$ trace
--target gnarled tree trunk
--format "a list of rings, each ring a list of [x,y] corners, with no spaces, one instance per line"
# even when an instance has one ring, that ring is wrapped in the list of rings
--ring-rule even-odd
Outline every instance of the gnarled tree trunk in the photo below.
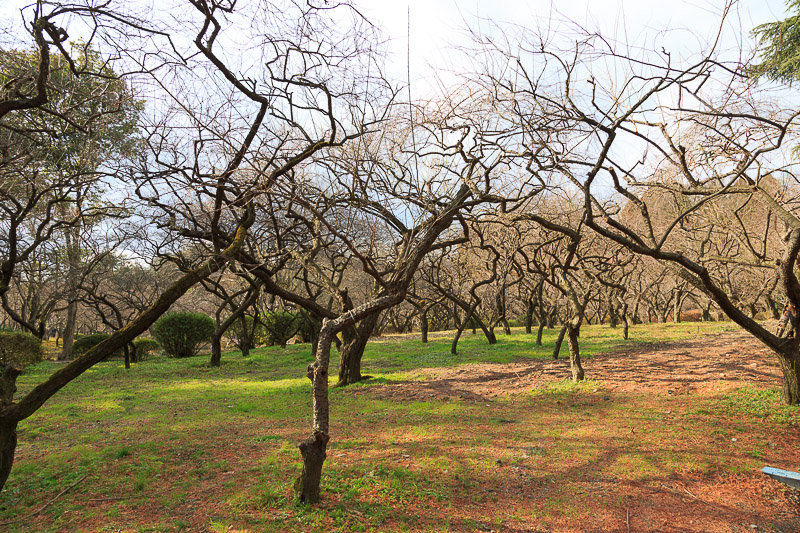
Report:
[[[538,325],[536,341],[536,345],[538,346],[542,346],[542,343],[543,331],[545,327],[545,323],[544,321],[540,321]]]
[[[469,310],[464,320],[458,328],[451,344],[451,355],[457,355],[457,346],[460,338],[465,328],[472,318],[474,311],[474,307]]]
[[[575,383],[584,379],[584,371],[581,363],[578,338],[580,330],[580,326],[575,326],[571,324],[566,326],[570,360],[570,364],[572,376],[572,379]]]
[[[567,327],[565,324],[561,329],[557,338],[552,355],[552,357],[555,361],[558,359],[561,348],[565,335],[567,331]]]
[[[364,318],[357,326],[353,326],[349,331],[340,349],[340,362],[337,386],[343,386],[359,382],[363,379],[361,372],[361,364],[365,348],[370,337],[378,321],[380,312],[377,312]]]

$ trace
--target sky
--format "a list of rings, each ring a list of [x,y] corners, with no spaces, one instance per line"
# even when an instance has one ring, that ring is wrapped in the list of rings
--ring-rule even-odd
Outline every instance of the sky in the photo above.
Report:
[[[657,50],[664,46],[669,52],[684,53],[698,50],[702,44],[710,42],[716,35],[722,13],[723,1],[689,0],[530,0],[396,0],[390,1],[371,0],[357,2],[363,13],[378,24],[389,37],[393,63],[405,79],[410,68],[412,86],[424,87],[436,74],[453,67],[460,57],[455,51],[455,47],[468,45],[469,41],[465,28],[470,27],[483,32],[493,32],[492,21],[548,30],[567,29],[569,20],[586,29],[623,41]],[[781,0],[740,0],[727,19],[727,29],[723,46],[738,48],[741,36],[751,45],[748,31],[759,24],[785,18],[785,3]]]
[[[589,30],[599,30],[603,35],[648,46],[667,44],[670,49],[697,47],[697,41],[708,42],[715,33],[724,3],[720,0],[557,0],[406,0],[353,0],[359,10],[382,29],[390,43],[392,68],[406,76],[406,69],[410,67],[412,83],[428,79],[436,72],[453,66],[457,56],[453,48],[470,43],[464,28],[469,27],[482,31],[492,31],[491,21],[554,29],[566,26],[564,21],[571,20]],[[786,17],[784,0],[740,0],[729,18],[730,35],[745,34],[756,25]],[[0,28],[19,25],[19,8],[30,4],[32,0],[0,0]],[[158,0],[139,0],[143,5],[151,4]],[[672,31],[668,34],[663,33],[666,28]]]

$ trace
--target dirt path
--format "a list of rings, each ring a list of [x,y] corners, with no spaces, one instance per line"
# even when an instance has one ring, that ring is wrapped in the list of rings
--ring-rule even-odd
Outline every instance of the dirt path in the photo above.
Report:
[[[744,382],[777,386],[780,382],[780,371],[776,357],[749,334],[742,332],[729,332],[704,337],[698,340],[651,344],[643,347],[595,355],[583,362],[587,378],[602,381],[607,389],[622,392],[665,392],[669,394],[680,394],[713,388],[717,390],[740,387]],[[558,360],[537,360],[506,364],[492,363],[470,364],[464,366],[426,369],[427,381],[405,381],[375,388],[374,393],[383,398],[426,399],[460,398],[470,400],[482,400],[543,386],[547,382],[568,378],[570,374],[569,361],[563,357]]]

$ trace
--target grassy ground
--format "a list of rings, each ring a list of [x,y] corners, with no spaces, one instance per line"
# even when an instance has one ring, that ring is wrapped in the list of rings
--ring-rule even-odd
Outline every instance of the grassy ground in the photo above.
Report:
[[[778,407],[776,392],[745,384],[734,393],[653,398],[653,394],[633,391],[613,402],[607,401],[602,382],[551,381],[546,386],[485,401],[388,399],[372,393],[374,386],[427,378],[426,369],[480,362],[506,363],[527,358],[550,357],[556,331],[545,331],[545,346],[536,349],[529,335],[500,336],[498,345],[488,346],[480,335],[465,335],[455,356],[449,354],[449,337],[427,343],[391,338],[369,344],[363,370],[375,377],[362,385],[332,390],[332,438],[323,480],[323,505],[313,509],[294,502],[291,485],[302,467],[296,444],[308,434],[310,419],[310,383],[303,375],[312,355],[307,345],[260,349],[246,359],[235,353],[224,354],[221,369],[208,368],[206,357],[176,360],[155,357],[126,371],[120,361],[103,362],[69,385],[33,417],[20,425],[17,462],[0,500],[0,525],[4,531],[403,531],[574,530],[574,524],[593,522],[598,529],[623,529],[631,499],[648,487],[675,487],[674,480],[752,472],[766,461],[782,458],[789,438],[796,440],[797,409]],[[635,326],[625,347],[691,339],[734,329],[730,323],[700,324]],[[583,356],[619,349],[622,331],[596,326],[582,329]],[[58,363],[46,362],[26,370],[19,382],[20,395],[58,367]],[[73,488],[37,514],[30,516],[64,489],[77,482]]]

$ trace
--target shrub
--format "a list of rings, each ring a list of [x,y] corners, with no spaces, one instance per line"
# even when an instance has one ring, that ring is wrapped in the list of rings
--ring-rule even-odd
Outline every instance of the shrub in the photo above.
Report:
[[[75,339],[72,349],[72,354],[75,358],[84,354],[101,342],[109,338],[111,334],[105,333],[97,333],[95,334],[80,336]],[[122,351],[118,351],[110,355],[120,355]]]
[[[304,315],[298,312],[280,310],[278,311],[262,313],[259,318],[265,329],[269,338],[268,344],[285,346],[288,340],[296,335],[301,334],[304,328],[310,328],[308,321]]]
[[[203,313],[185,312],[167,314],[160,318],[152,327],[152,332],[155,339],[169,356],[176,357],[188,357],[197,355],[202,344],[210,340],[215,331],[215,321]]]
[[[17,331],[4,330],[0,332],[0,371],[10,364],[14,364],[21,367],[41,361],[43,357],[43,352],[40,339],[28,333]]]
[[[148,356],[153,354],[161,348],[160,344],[156,340],[149,338],[141,338],[134,340],[133,344],[136,356],[136,360],[144,360]]]

